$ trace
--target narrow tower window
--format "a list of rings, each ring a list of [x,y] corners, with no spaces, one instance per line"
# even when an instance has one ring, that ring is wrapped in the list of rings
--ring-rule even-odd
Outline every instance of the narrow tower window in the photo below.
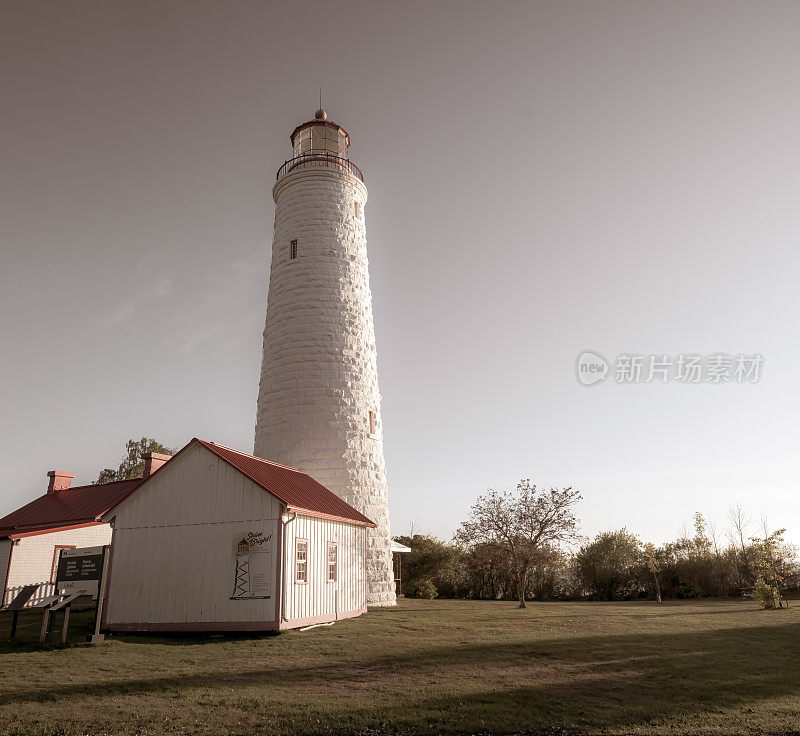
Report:
[[[308,583],[308,540],[302,539],[296,539],[296,583]]]
[[[296,260],[298,251],[298,241],[293,239],[290,243],[290,260]]]
[[[354,201],[355,216],[357,219],[361,219],[363,211],[361,202],[358,201],[358,200]]]
[[[375,436],[377,432],[377,419],[375,411],[369,410],[369,436]]]
[[[328,554],[328,571],[327,578],[329,582],[336,582],[338,577],[337,543],[333,542],[328,542],[327,548]]]

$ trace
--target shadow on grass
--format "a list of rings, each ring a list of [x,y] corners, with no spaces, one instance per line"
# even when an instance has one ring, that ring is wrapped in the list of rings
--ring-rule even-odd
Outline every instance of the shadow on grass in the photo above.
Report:
[[[0,622],[0,654],[43,651],[83,645],[88,634],[93,633],[94,621],[94,610],[82,611],[72,614],[70,622],[68,643],[63,647],[59,643],[63,614],[56,614],[52,628],[52,632],[44,645],[39,642],[43,614],[42,610],[28,609],[22,612],[18,625],[16,638],[10,639],[11,614],[3,613]],[[166,634],[159,634],[148,632],[128,632],[124,634],[112,635],[114,640],[151,645],[170,646],[188,646],[192,645],[221,643],[240,640],[257,640],[274,638],[279,632],[270,631],[266,632],[229,632],[221,633],[173,632]]]
[[[800,626],[794,623],[769,626],[680,633],[603,635],[503,643],[483,643],[411,649],[399,654],[347,658],[338,656],[307,666],[284,665],[282,659],[273,667],[230,672],[208,670],[185,675],[174,674],[137,679],[49,687],[47,691],[29,689],[0,696],[3,705],[94,696],[101,698],[141,694],[186,694],[202,689],[223,708],[249,710],[255,707],[285,709],[296,733],[320,733],[319,718],[324,720],[326,733],[348,733],[380,724],[388,730],[420,729],[451,733],[490,730],[496,734],[566,725],[580,732],[582,724],[605,728],[629,728],[662,723],[665,719],[746,706],[763,699],[800,694]],[[386,692],[396,692],[400,702],[386,703]],[[285,701],[288,692],[294,693],[293,705]],[[364,700],[354,699],[355,684]],[[370,705],[360,705],[373,693]]]

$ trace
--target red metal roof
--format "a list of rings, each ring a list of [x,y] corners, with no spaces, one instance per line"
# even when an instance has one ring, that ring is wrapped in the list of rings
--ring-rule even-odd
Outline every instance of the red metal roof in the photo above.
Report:
[[[144,482],[142,478],[103,484],[80,486],[45,494],[8,515],[0,520],[0,538],[6,538],[25,533],[55,529],[100,521],[102,516],[129,496]],[[302,471],[258,458],[220,445],[194,438],[194,440],[250,478],[255,483],[284,503],[289,509],[357,524],[375,526],[373,522],[311,477]],[[169,465],[169,461],[154,472],[151,478]]]
[[[142,478],[95,485],[80,486],[45,494],[0,519],[0,538],[6,538],[23,533],[96,522],[109,509],[116,505],[136,489],[143,482]]]
[[[290,135],[291,145],[294,146],[294,139],[298,132],[308,127],[315,126],[323,126],[336,129],[344,134],[346,138],[346,144],[348,148],[350,145],[350,138],[348,132],[341,126],[333,122],[326,119],[316,119],[308,121],[297,126]]]
[[[254,482],[284,503],[289,509],[321,516],[375,527],[374,523],[306,473],[300,470],[261,459],[217,444],[196,439],[197,442],[247,476]]]

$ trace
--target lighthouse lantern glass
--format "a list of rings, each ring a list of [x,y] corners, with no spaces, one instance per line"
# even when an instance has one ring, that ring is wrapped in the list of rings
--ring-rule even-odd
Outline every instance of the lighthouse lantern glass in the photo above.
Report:
[[[311,125],[297,132],[294,142],[294,156],[309,154],[328,154],[338,156],[342,158],[347,158],[347,144],[345,134],[337,128],[326,125]]]

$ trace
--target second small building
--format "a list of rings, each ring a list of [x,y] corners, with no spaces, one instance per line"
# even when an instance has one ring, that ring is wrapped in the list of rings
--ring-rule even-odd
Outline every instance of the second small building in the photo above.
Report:
[[[375,524],[305,473],[209,442],[194,439],[102,518],[113,527],[112,550],[107,578],[103,625],[106,631],[253,631],[292,628],[360,615],[366,611],[366,530]]]

